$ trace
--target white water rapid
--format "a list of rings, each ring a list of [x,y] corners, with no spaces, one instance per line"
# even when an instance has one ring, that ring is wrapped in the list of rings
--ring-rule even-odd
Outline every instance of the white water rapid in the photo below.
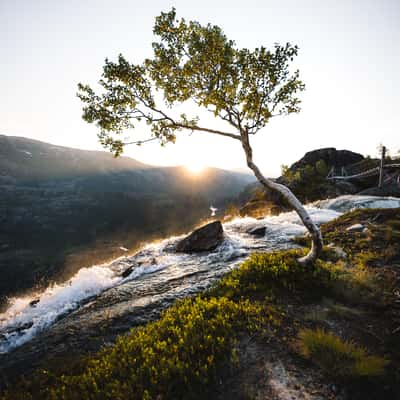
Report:
[[[181,237],[171,237],[161,242],[148,244],[138,254],[119,258],[110,263],[81,269],[67,282],[49,287],[44,292],[10,299],[8,308],[0,317],[0,353],[7,353],[29,341],[36,336],[55,325],[65,317],[82,314],[86,309],[85,320],[104,318],[116,318],[126,313],[130,313],[137,307],[160,301],[166,302],[198,292],[211,284],[227,271],[235,267],[250,253],[257,250],[266,251],[294,246],[290,239],[306,232],[295,212],[290,212],[257,220],[252,218],[240,218],[224,224],[225,239],[222,245],[210,253],[192,254],[178,254],[173,251],[175,244]],[[391,208],[400,207],[400,199],[368,196],[342,196],[335,199],[320,201],[306,206],[313,220],[319,224],[332,220],[346,211],[356,208]],[[257,227],[266,227],[266,234],[262,237],[251,236],[248,232]]]

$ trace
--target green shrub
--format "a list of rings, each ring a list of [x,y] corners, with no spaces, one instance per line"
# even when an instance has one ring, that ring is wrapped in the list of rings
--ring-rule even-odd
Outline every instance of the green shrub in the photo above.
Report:
[[[332,377],[345,379],[352,378],[364,378],[380,376],[384,374],[384,369],[387,361],[380,357],[368,355],[365,349],[350,342],[343,341],[335,335],[320,329],[316,330],[304,329],[299,334],[299,339],[298,343],[300,352],[305,358],[309,359],[319,366],[326,374]]]
[[[330,183],[326,181],[326,176],[328,175],[330,168],[325,161],[322,159],[313,164],[307,164],[303,166],[299,166],[295,169],[290,169],[287,165],[282,165],[281,168],[282,177],[286,184],[293,190],[297,197],[304,201],[307,199],[309,201],[321,198],[321,193],[324,193],[330,187]]]
[[[303,251],[295,250],[290,250],[271,253],[253,253],[238,269],[234,270],[219,282],[215,290],[217,294],[221,294],[230,298],[235,298],[257,294],[267,294],[271,291],[279,290],[298,291],[305,291],[309,289],[317,289],[314,291],[310,291],[309,294],[318,294],[318,289],[324,289],[329,287],[330,283],[335,277],[334,271],[329,268],[327,264],[319,260],[312,266],[307,266],[300,264],[297,260],[303,253]]]
[[[65,374],[53,381],[52,385],[40,391],[40,399],[114,399],[202,399],[212,387],[225,367],[234,365],[237,361],[235,349],[239,332],[254,332],[260,330],[270,318],[264,307],[247,301],[234,302],[224,297],[219,298],[211,297],[206,298],[198,297],[181,301],[163,313],[162,318],[143,327],[133,329],[129,335],[120,337],[114,345],[88,361],[80,374]],[[20,395],[14,392],[4,398],[36,398],[37,393],[24,393]]]
[[[316,263],[317,268],[316,277],[321,276],[321,270],[326,275],[321,281],[329,295],[341,300],[355,304],[366,304],[379,306],[385,303],[387,299],[385,292],[385,285],[390,288],[390,282],[380,281],[374,270],[368,268],[370,265],[386,259],[391,259],[398,256],[397,248],[393,246],[386,246],[384,250],[379,253],[367,249],[372,245],[361,238],[352,244],[358,246],[358,249],[366,247],[367,250],[358,251],[347,248],[349,257],[345,260],[341,259],[334,249],[327,246],[323,249],[320,260]],[[295,242],[300,245],[305,245],[307,238],[303,236],[295,238]]]

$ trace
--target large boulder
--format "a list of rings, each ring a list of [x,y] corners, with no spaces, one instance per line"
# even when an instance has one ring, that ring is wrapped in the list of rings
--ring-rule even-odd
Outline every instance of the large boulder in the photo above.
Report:
[[[209,251],[214,250],[217,246],[221,244],[223,240],[223,229],[222,225],[220,221],[214,221],[194,231],[188,236],[177,243],[175,250],[178,252],[191,253],[196,252]]]
[[[359,187],[352,182],[338,182],[330,181],[326,179],[329,171],[334,168],[335,173],[340,174],[342,167],[348,167],[351,165],[359,164],[365,160],[362,155],[348,150],[337,150],[334,148],[322,148],[308,152],[299,160],[291,165],[287,173],[277,179],[278,182],[287,185],[302,202],[308,202],[331,197],[335,197],[344,194],[354,194],[360,190]]]

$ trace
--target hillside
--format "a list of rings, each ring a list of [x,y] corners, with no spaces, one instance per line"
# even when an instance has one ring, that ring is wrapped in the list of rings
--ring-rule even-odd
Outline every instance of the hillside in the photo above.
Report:
[[[37,285],[42,286],[54,279],[65,279],[81,267],[104,261],[125,254],[120,248],[136,249],[143,241],[189,230],[201,220],[210,216],[210,205],[223,209],[253,178],[249,175],[209,168],[197,176],[191,175],[182,167],[152,167],[127,157],[115,159],[108,153],[73,149],[17,137],[0,136],[0,271],[2,278],[0,285],[0,305],[2,297]]]
[[[14,183],[33,182],[76,177],[88,174],[108,173],[150,168],[150,166],[139,162],[131,158],[123,157],[116,159],[109,153],[98,151],[87,151],[52,145],[44,142],[25,138],[0,135],[0,178],[4,182]]]

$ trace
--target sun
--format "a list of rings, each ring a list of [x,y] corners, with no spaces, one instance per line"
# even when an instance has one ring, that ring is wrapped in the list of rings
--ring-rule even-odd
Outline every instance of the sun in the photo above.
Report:
[[[188,161],[185,165],[185,168],[191,173],[195,175],[201,174],[204,170],[206,167],[206,165],[196,160],[190,160],[192,161]]]

